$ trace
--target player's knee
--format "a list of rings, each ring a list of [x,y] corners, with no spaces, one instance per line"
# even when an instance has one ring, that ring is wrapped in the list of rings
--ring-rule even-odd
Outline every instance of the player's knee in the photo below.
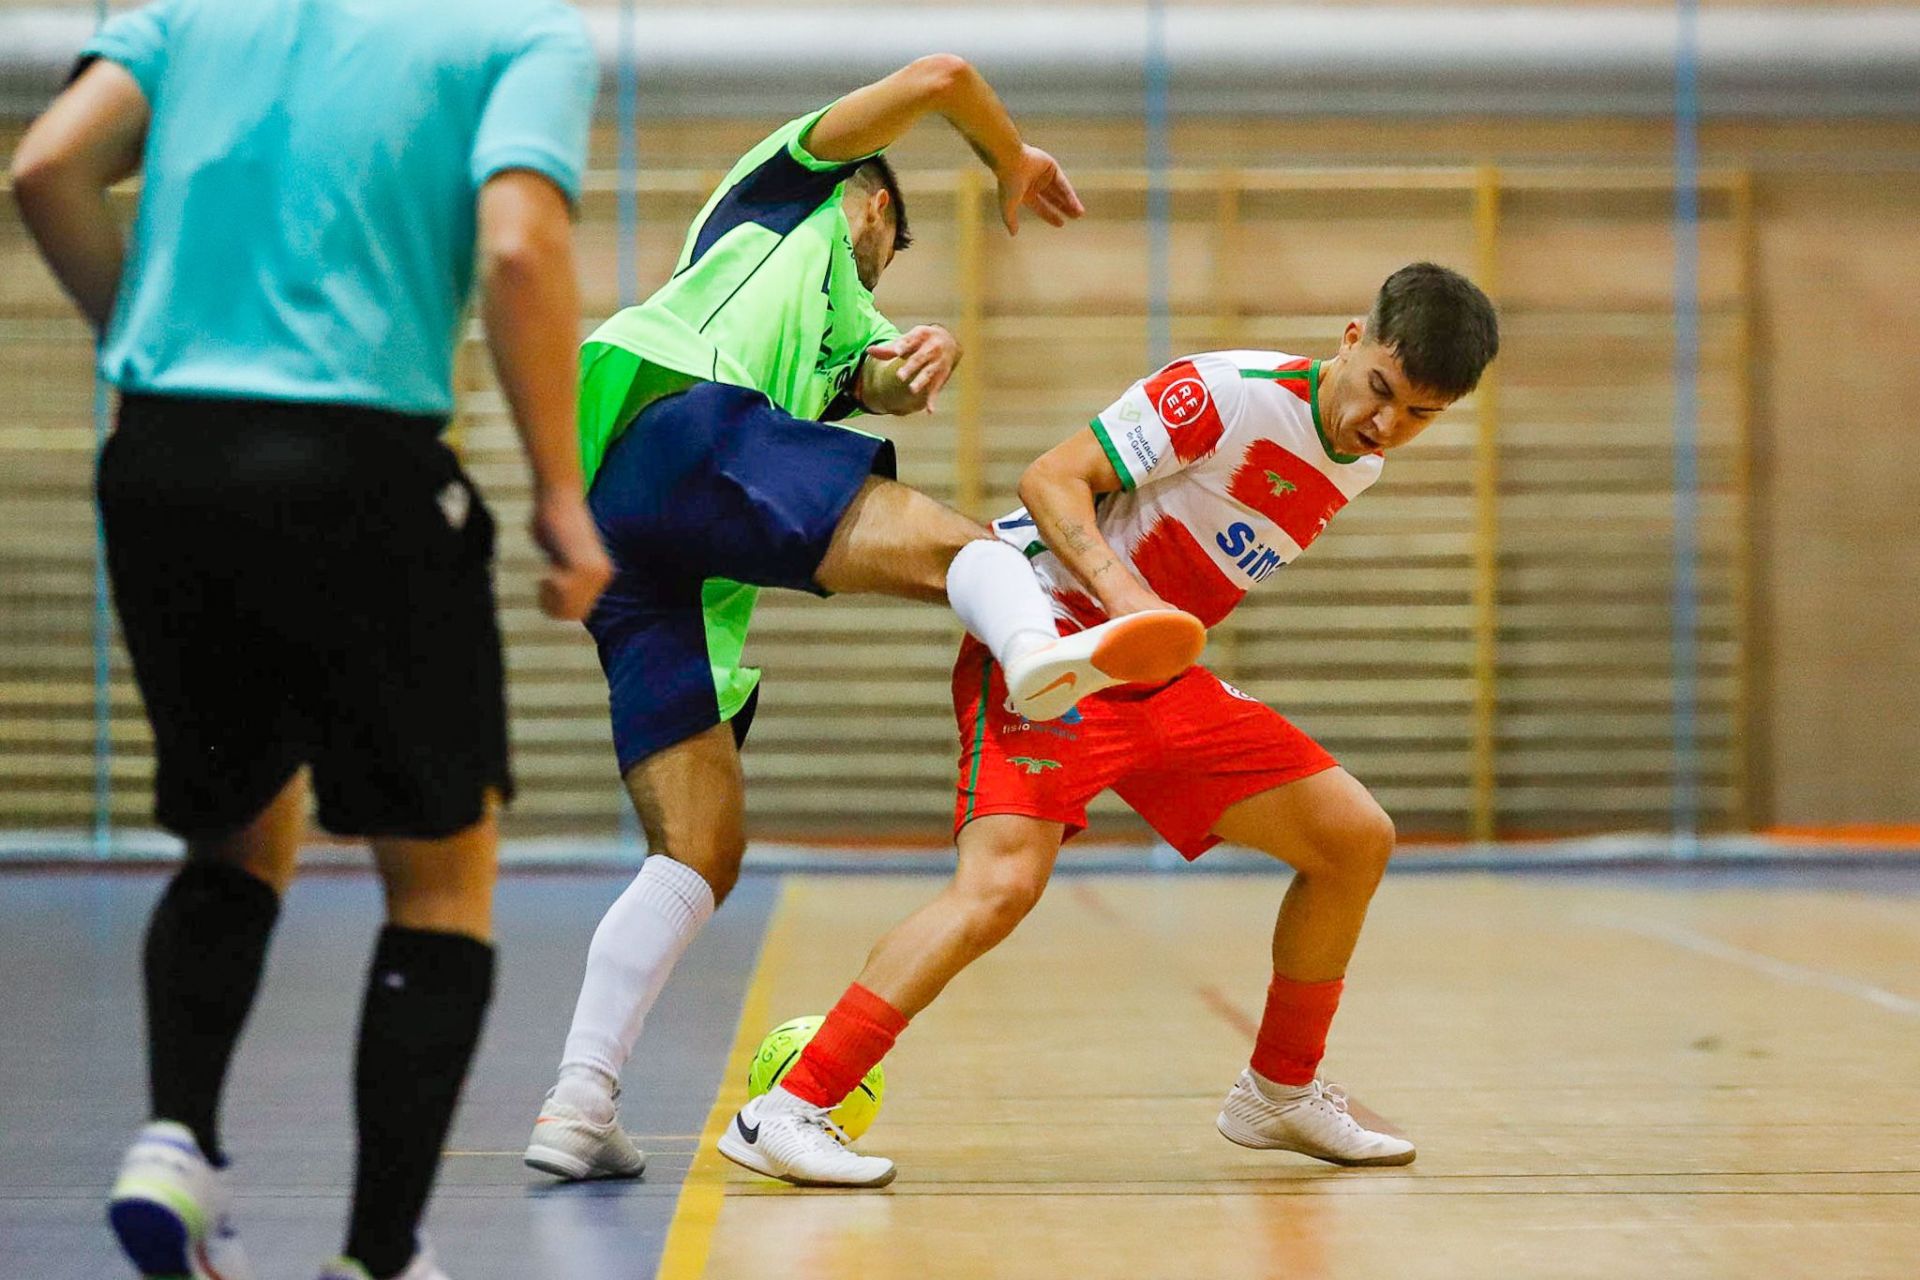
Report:
[[[1369,799],[1368,805],[1360,808],[1343,822],[1332,847],[1328,851],[1328,860],[1344,876],[1370,885],[1377,884],[1384,872],[1396,845],[1397,833],[1392,819],[1380,806]]]
[[[945,597],[949,577],[956,558],[974,544],[1003,545],[990,529],[954,512],[945,512],[951,518],[942,521],[939,528],[931,531],[935,554],[929,562],[926,584]]]
[[[746,846],[744,835],[730,840],[719,850],[719,856],[712,862],[716,869],[707,878],[714,897],[716,907],[728,897],[738,881]]]
[[[668,849],[670,856],[692,869],[706,881],[712,893],[716,907],[725,900],[737,883],[746,847],[745,836],[738,832],[709,833],[696,842],[682,841],[679,846]]]
[[[1030,912],[1044,891],[1046,878],[1022,869],[993,875],[967,887],[966,896],[969,935],[978,949],[984,951],[1004,940]]]

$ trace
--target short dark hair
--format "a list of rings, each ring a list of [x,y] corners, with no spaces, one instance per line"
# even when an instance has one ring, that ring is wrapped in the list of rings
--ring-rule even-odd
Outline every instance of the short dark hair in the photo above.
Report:
[[[889,194],[895,222],[893,249],[896,253],[909,248],[912,242],[905,205],[896,173],[884,156],[875,156],[859,164],[851,179],[868,193],[883,189]]]
[[[1374,340],[1392,350],[1412,385],[1458,399],[1473,389],[1499,349],[1498,319],[1492,303],[1476,285],[1459,273],[1429,262],[1415,262],[1396,271],[1382,284],[1367,318],[1367,331]]]

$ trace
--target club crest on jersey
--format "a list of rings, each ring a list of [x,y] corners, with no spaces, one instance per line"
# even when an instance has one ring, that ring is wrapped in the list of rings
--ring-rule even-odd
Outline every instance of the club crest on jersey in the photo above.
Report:
[[[1161,390],[1155,409],[1163,422],[1170,428],[1176,428],[1198,421],[1207,410],[1210,400],[1206,384],[1201,378],[1191,376],[1175,379]]]
[[[1224,422],[1206,381],[1192,360],[1181,360],[1167,366],[1144,383],[1145,401],[1154,408],[1158,424],[1166,433],[1176,456],[1188,464],[1213,452],[1224,434]]]
[[[1251,524],[1237,521],[1215,536],[1216,545],[1228,556],[1234,559],[1234,566],[1256,583],[1264,582],[1279,568],[1284,566],[1285,562],[1279,553],[1259,540],[1256,530]]]

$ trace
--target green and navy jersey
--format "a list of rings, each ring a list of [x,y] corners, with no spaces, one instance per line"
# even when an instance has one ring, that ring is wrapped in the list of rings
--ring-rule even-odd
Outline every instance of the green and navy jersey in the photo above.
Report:
[[[589,337],[583,348],[580,427],[583,463],[589,485],[609,444],[648,401],[697,379],[754,388],[796,418],[841,418],[855,411],[848,387],[867,347],[898,335],[858,276],[848,223],[840,203],[843,184],[867,157],[847,162],[821,160],[806,149],[807,133],[828,108],[824,107],[781,126],[744,155],[715,190],[691,226],[671,279],[642,304],[615,313]]]
[[[1351,455],[1334,452],[1322,427],[1318,394],[1320,362],[1273,351],[1233,350],[1186,356],[1139,382],[1092,420],[1091,427],[1121,482],[1122,491],[1100,501],[1098,530],[1135,573],[1160,597],[1212,627],[1227,616],[1249,590],[1304,553],[1341,509],[1378,480],[1384,462],[1378,453]],[[1090,589],[1036,539],[1033,519],[1023,508],[994,523],[999,537],[1026,551],[1060,618],[1086,628],[1107,620]]]

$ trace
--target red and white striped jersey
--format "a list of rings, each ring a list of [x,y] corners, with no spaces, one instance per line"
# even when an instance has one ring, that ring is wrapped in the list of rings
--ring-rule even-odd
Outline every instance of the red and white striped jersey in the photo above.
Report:
[[[1263,582],[1309,547],[1336,513],[1378,479],[1384,461],[1377,453],[1355,456],[1333,453],[1321,428],[1317,391],[1320,362],[1269,351],[1234,350],[1188,356],[1137,383],[1090,423],[1124,487],[1099,501],[1096,520],[1101,534],[1156,594],[1212,627],[1229,614],[1253,584]],[[1034,522],[1024,508],[994,522],[998,536],[1027,552],[1060,617],[1085,628],[1106,619],[1093,594],[1037,539]]]

